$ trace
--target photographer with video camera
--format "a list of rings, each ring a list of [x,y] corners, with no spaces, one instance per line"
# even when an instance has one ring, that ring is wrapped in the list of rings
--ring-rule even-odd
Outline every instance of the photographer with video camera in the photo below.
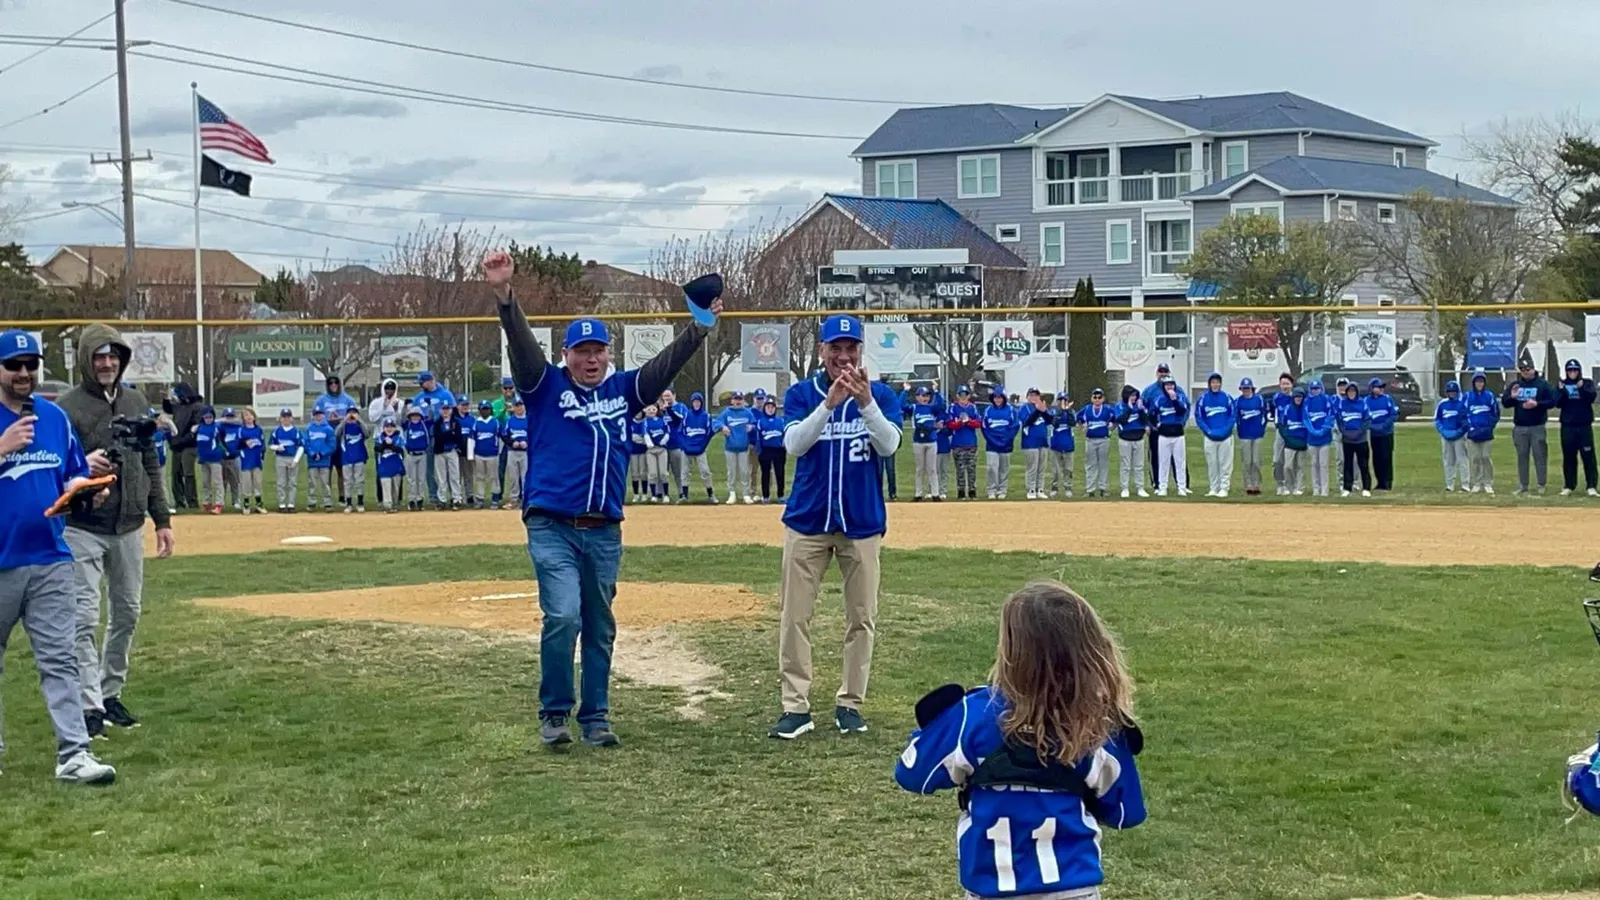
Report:
[[[87,452],[92,475],[116,474],[109,499],[97,507],[76,506],[70,511],[65,535],[80,576],[76,645],[85,719],[92,738],[103,736],[105,723],[131,728],[137,723],[119,697],[128,673],[131,640],[140,616],[144,557],[143,527],[147,516],[154,521],[158,558],[173,553],[174,539],[154,440],[155,420],[148,415],[150,405],[144,396],[121,383],[132,351],[116,329],[98,322],[85,327],[80,336],[80,383],[58,399]],[[109,609],[103,646],[97,647],[96,635],[104,599]],[[108,584],[102,596],[102,580]]]

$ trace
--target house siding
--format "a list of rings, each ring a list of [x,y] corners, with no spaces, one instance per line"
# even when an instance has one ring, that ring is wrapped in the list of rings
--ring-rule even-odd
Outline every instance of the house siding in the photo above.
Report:
[[[1106,102],[1100,106],[1082,113],[1080,117],[1041,135],[1040,144],[1047,147],[1065,146],[1100,145],[1115,142],[1147,142],[1188,140],[1184,130],[1138,109],[1115,102]]]
[[[1318,135],[1306,137],[1306,156],[1336,159],[1345,159],[1378,164],[1392,164],[1394,150],[1402,145],[1348,138]],[[1409,146],[1405,148],[1407,156],[1406,163],[1407,167],[1427,168],[1427,148]]]
[[[1255,169],[1283,157],[1298,155],[1299,136],[1294,133],[1283,134],[1263,135],[1247,138],[1230,138],[1226,136],[1213,138],[1211,177],[1213,181],[1223,180],[1223,144],[1244,141],[1248,144],[1247,169]]]

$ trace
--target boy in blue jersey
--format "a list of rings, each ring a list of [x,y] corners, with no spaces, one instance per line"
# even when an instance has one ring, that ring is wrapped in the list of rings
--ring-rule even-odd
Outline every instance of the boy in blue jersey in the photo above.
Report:
[[[460,440],[456,443],[457,468],[460,474],[461,489],[460,490],[461,506],[468,508],[476,506],[473,472],[473,461],[471,457],[472,439],[473,405],[469,395],[458,395],[454,419],[460,426],[461,433]]]
[[[773,502],[771,479],[775,476],[776,486],[776,503],[785,504],[785,487],[787,454],[783,444],[783,436],[786,420],[778,412],[775,399],[769,396],[764,403],[762,411],[757,421],[757,433],[759,445],[758,460],[761,469],[762,503]]]
[[[645,408],[642,429],[646,449],[645,458],[646,479],[650,501],[656,503],[669,503],[667,467],[668,456],[666,446],[669,435],[669,426],[661,414],[658,406],[652,404]]]
[[[218,422],[219,439],[223,449],[222,472],[222,481],[227,502],[237,510],[242,510],[240,490],[240,432],[242,424],[235,410],[231,408],[224,408]]]
[[[424,510],[429,488],[428,476],[432,445],[432,429],[423,411],[414,406],[408,410],[402,432],[405,450],[406,490],[407,508],[412,511]]]
[[[344,513],[365,512],[364,493],[366,466],[369,459],[366,430],[361,421],[359,409],[352,405],[344,414],[344,420],[338,428],[339,464],[341,468]]]
[[[1285,444],[1283,438],[1283,430],[1280,424],[1275,431],[1272,462],[1276,492],[1278,496],[1288,495],[1290,491],[1285,480],[1284,460]],[[1292,393],[1295,386],[1293,377],[1287,372],[1280,374],[1278,381],[1279,391],[1271,397],[1271,414],[1274,422],[1279,422],[1283,411],[1292,401]]]
[[[1463,491],[1469,487],[1471,480],[1466,451],[1466,436],[1468,429],[1468,415],[1465,401],[1461,398],[1459,382],[1452,380],[1445,385],[1445,397],[1437,401],[1434,418],[1435,428],[1441,439],[1441,460],[1444,471],[1445,491],[1455,492],[1458,476]]]
[[[461,469],[461,454],[467,443],[463,422],[457,417],[453,406],[440,407],[440,417],[432,423],[432,443],[433,465],[439,497],[438,505],[440,509],[462,509],[466,500]]]
[[[684,456],[683,467],[683,485],[680,491],[680,501],[687,502],[690,470],[697,471],[708,503],[717,503],[710,465],[706,453],[714,429],[711,415],[705,407],[704,394],[695,391],[690,397],[679,435],[679,443]]]
[[[1321,379],[1310,380],[1305,406],[1307,433],[1307,450],[1311,479],[1311,491],[1313,496],[1327,496],[1329,488],[1329,461],[1335,428],[1335,403],[1325,395]]]
[[[1280,483],[1280,494],[1299,496],[1303,494],[1303,462],[1307,445],[1308,432],[1304,407],[1307,391],[1303,386],[1296,385],[1291,388],[1289,402],[1277,410],[1276,417],[1278,435],[1284,445],[1283,456],[1283,479]]]
[[[1257,394],[1252,378],[1241,378],[1239,386],[1240,393],[1234,402],[1237,423],[1236,427],[1245,492],[1249,497],[1261,494],[1262,478],[1262,459],[1261,442],[1265,436],[1268,416],[1264,400]]]
[[[498,478],[501,438],[501,425],[494,417],[492,401],[480,401],[478,405],[478,416],[472,421],[468,441],[468,459],[472,472],[474,505],[478,508],[489,508],[492,497],[500,493]]]
[[[819,329],[819,373],[791,387],[785,396],[785,447],[796,462],[793,486],[783,518],[786,530],[782,566],[779,656],[782,714],[768,735],[791,740],[812,730],[809,695],[812,678],[811,619],[829,561],[837,558],[843,582],[845,633],[842,684],[836,696],[835,723],[842,734],[863,732],[868,728],[860,712],[870,675],[880,574],[879,552],[886,527],[886,504],[879,459],[895,453],[901,441],[900,409],[891,389],[862,369],[862,325],[854,316],[836,315],[826,318]]]
[[[924,385],[915,390],[910,410],[910,419],[913,433],[914,490],[913,502],[921,502],[925,496],[937,500],[940,492],[936,483],[938,462],[938,435],[943,429],[940,413],[933,404],[931,390]]]
[[[1337,422],[1342,452],[1342,484],[1341,497],[1349,497],[1353,488],[1354,473],[1358,468],[1361,475],[1363,497],[1370,497],[1371,480],[1369,468],[1370,454],[1369,442],[1370,418],[1365,401],[1358,396],[1359,388],[1354,382],[1346,382],[1336,410]]]
[[[528,447],[529,425],[523,400],[518,395],[511,402],[503,430],[506,446],[504,484],[504,505],[512,509],[521,510],[523,485],[528,473]]]
[[[1116,405],[1113,412],[1118,440],[1121,498],[1126,499],[1130,497],[1130,482],[1140,498],[1148,497],[1145,470],[1146,455],[1144,449],[1149,422],[1148,411],[1144,405],[1140,391],[1132,385],[1124,385],[1121,394],[1121,402]]]
[[[713,424],[713,429],[723,436],[727,479],[729,492],[726,503],[736,503],[736,496],[741,497],[746,504],[754,503],[750,488],[749,450],[752,445],[751,437],[755,429],[755,413],[744,406],[744,395],[738,391],[733,391],[729,401],[730,405],[721,412]]]
[[[1500,419],[1500,401],[1494,394],[1486,390],[1486,379],[1483,370],[1475,368],[1471,381],[1471,389],[1463,397],[1468,416],[1467,451],[1470,479],[1467,491],[1475,494],[1480,489],[1491,496],[1494,492],[1493,482],[1494,476],[1491,452],[1495,429]]]
[[[1208,497],[1225,498],[1230,488],[1233,469],[1233,434],[1236,418],[1234,400],[1222,388],[1222,376],[1214,370],[1208,377],[1206,391],[1197,396],[1194,407],[1194,420],[1204,438],[1203,447],[1209,482]]]
[[[304,455],[304,440],[302,432],[295,424],[293,410],[282,408],[279,415],[279,423],[271,435],[271,446],[274,456],[274,469],[278,509],[280,513],[294,513],[298,486],[298,466]]]
[[[265,453],[265,436],[253,410],[246,408],[242,414],[242,423],[239,432],[240,458],[240,513],[251,513],[251,501],[253,498],[257,515],[265,512],[262,495],[263,470]]]
[[[1059,494],[1067,498],[1072,498],[1073,455],[1075,451],[1075,435],[1076,415],[1073,408],[1073,402],[1064,391],[1057,395],[1050,437],[1050,448],[1052,460],[1051,475],[1048,496],[1053,499]]]
[[[1368,382],[1369,394],[1365,399],[1371,422],[1371,452],[1375,489],[1379,491],[1392,491],[1393,479],[1394,428],[1398,419],[1399,409],[1394,400],[1387,395],[1384,382],[1381,378],[1374,377]]]
[[[77,631],[80,580],[65,538],[66,516],[45,516],[58,497],[90,476],[90,464],[64,410],[55,404],[34,394],[42,365],[41,348],[30,333],[14,330],[0,332],[0,482],[6,515],[0,516],[0,663],[11,634],[19,621],[26,632],[57,741],[56,779],[66,783],[105,784],[115,781],[116,771],[92,756],[74,644]],[[111,493],[108,487],[96,493],[93,503],[104,503]]]
[[[1078,420],[1084,425],[1085,497],[1106,496],[1109,486],[1110,441],[1116,417],[1114,408],[1105,402],[1105,395],[1102,388],[1096,387],[1091,390],[1089,405],[1078,414]]]
[[[689,477],[687,457],[683,449],[682,432],[689,408],[677,400],[674,392],[670,389],[662,392],[657,404],[668,427],[668,435],[666,444],[667,456],[667,468],[676,490],[674,495],[679,503],[687,501]]]
[[[936,454],[935,479],[937,493],[933,499],[941,502],[947,498],[948,485],[953,465],[953,436],[947,421],[947,405],[939,394],[935,391],[935,406],[937,418],[935,437]]]
[[[314,408],[312,412],[312,422],[305,428],[304,435],[308,472],[308,510],[316,510],[320,495],[323,511],[330,513],[333,509],[334,489],[331,475],[332,471],[334,452],[340,444],[335,428],[327,422],[325,411]]]
[[[224,498],[223,469],[225,454],[220,424],[216,421],[215,410],[208,406],[201,411],[200,424],[195,430],[196,456],[201,478],[202,510],[214,515],[221,515]]]
[[[956,832],[959,880],[969,898],[1097,898],[1104,879],[1100,845],[1102,828],[1126,829],[1142,824],[1147,814],[1136,759],[1144,741],[1132,717],[1132,683],[1116,641],[1087,602],[1064,584],[1032,582],[1007,600],[1001,612],[999,650],[991,684],[963,693],[959,684],[941,687],[917,703],[917,726],[895,767],[895,781],[907,791],[924,794],[957,789],[961,813]]]
[[[1151,407],[1151,413],[1158,439],[1157,496],[1166,496],[1172,477],[1176,475],[1178,497],[1189,496],[1187,475],[1185,425],[1189,417],[1189,405],[1187,397],[1171,377],[1167,376],[1160,384],[1160,391]]]
[[[380,485],[380,502],[386,514],[398,512],[398,504],[405,475],[405,440],[399,429],[398,424],[392,416],[383,416],[379,431],[374,439],[373,449],[376,460],[376,476]]]
[[[1046,499],[1045,476],[1050,432],[1053,422],[1053,413],[1043,400],[1041,392],[1036,388],[1029,388],[1024,405],[1018,409],[1020,446],[1024,457],[1024,480],[1027,499]]]
[[[425,370],[417,375],[418,393],[411,401],[411,407],[421,411],[425,422],[429,425],[431,443],[432,426],[440,417],[440,409],[455,406],[456,400],[452,392],[437,381],[433,373]],[[431,451],[425,458],[427,500],[438,503],[438,474]],[[414,495],[418,502],[418,509],[424,508],[422,493]]]
[[[1005,499],[1008,495],[1010,459],[1019,425],[1016,410],[1010,405],[1003,387],[996,385],[992,391],[989,407],[983,411],[982,428],[985,445],[986,481],[989,499]]]
[[[612,371],[609,330],[599,319],[580,318],[567,325],[560,367],[550,364],[509,289],[515,263],[508,253],[497,251],[486,256],[482,269],[495,298],[515,384],[530,416],[529,456],[536,461],[525,484],[523,518],[543,616],[540,644],[540,740],[552,747],[569,744],[573,738],[568,719],[578,698],[573,660],[581,642],[583,673],[577,717],[585,744],[609,748],[620,743],[609,721],[609,681],[616,626],[612,607],[622,553],[621,528],[627,459],[626,422],[656,398],[699,351],[712,328],[699,321],[708,315],[713,326],[721,310],[721,276],[706,275],[683,287],[692,308],[701,311],[668,346],[637,370]]]
[[[956,400],[947,410],[946,425],[951,435],[952,456],[958,493],[957,500],[976,499],[976,457],[978,442],[978,434],[981,429],[983,413],[972,399],[970,389],[963,384],[957,389]]]
[[[628,422],[627,430],[629,461],[628,475],[631,492],[631,503],[644,503],[647,482],[645,460],[646,447],[643,423],[644,413],[641,411]]]

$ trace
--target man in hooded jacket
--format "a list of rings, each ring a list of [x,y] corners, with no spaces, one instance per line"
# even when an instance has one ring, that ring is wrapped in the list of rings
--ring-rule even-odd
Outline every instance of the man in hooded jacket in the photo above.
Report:
[[[80,577],[76,647],[86,721],[92,738],[103,732],[105,722],[124,728],[138,724],[119,697],[127,677],[132,636],[140,616],[143,580],[144,540],[142,531],[147,515],[155,524],[158,557],[169,557],[175,547],[169,511],[160,481],[160,464],[154,443],[137,449],[113,437],[113,423],[118,417],[136,421],[147,416],[151,405],[143,395],[122,383],[132,348],[112,326],[98,323],[87,326],[80,335],[80,384],[58,398],[90,460],[92,474],[116,473],[107,501],[97,506],[72,508],[64,535]],[[109,608],[103,646],[97,647],[96,638],[103,601]],[[119,457],[121,462],[96,464],[95,457]]]

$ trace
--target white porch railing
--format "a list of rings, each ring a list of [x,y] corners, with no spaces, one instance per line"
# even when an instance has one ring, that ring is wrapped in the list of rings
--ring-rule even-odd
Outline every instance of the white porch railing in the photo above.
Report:
[[[1193,180],[1191,173],[1156,173],[1140,175],[1124,176],[1120,178],[1120,198],[1122,202],[1135,202],[1172,201],[1190,191]]]
[[[1079,178],[1077,179],[1048,179],[1044,182],[1045,186],[1044,206],[1059,207],[1090,204],[1102,204],[1110,202],[1111,178]]]
[[[1180,266],[1188,261],[1190,255],[1190,251],[1154,251],[1148,253],[1147,274],[1151,277],[1181,278]]]
[[[1197,172],[1180,172],[1122,176],[1117,178],[1076,178],[1044,179],[1040,202],[1043,207],[1066,207],[1095,204],[1118,203],[1140,203],[1174,201],[1190,191],[1194,185],[1204,183],[1204,174]]]

